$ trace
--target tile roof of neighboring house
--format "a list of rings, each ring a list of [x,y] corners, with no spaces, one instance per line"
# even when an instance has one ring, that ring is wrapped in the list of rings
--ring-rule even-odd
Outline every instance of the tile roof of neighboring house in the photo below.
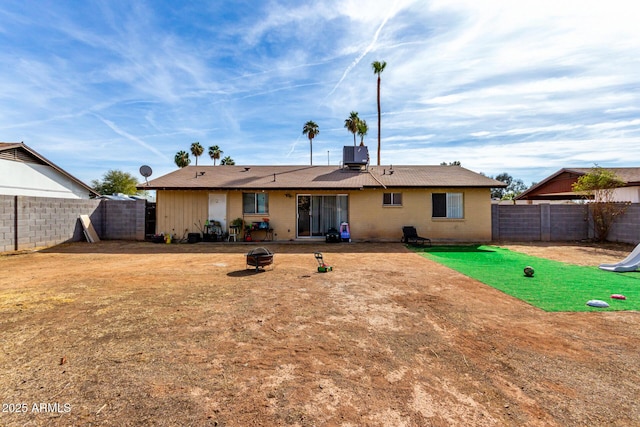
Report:
[[[538,199],[552,198],[559,199],[575,199],[577,195],[573,192],[569,186],[562,191],[553,190],[548,187],[551,183],[562,175],[573,175],[571,182],[575,181],[578,177],[586,174],[592,171],[593,167],[587,168],[564,168],[556,172],[517,196],[517,200]],[[623,181],[627,187],[640,186],[640,167],[629,167],[609,168],[605,168],[612,172]]]
[[[4,142],[0,142],[0,159],[10,160],[27,163],[33,163],[48,166],[78,185],[88,190],[90,195],[97,197],[101,196],[95,190],[86,184],[45,158],[34,150],[22,142],[17,142],[10,143]]]
[[[183,190],[206,189],[333,189],[340,190],[369,188],[446,187],[505,187],[503,183],[458,166],[381,166],[371,167],[367,170],[354,170],[332,166],[225,166],[188,166],[152,180],[146,185],[139,185],[138,189],[161,190],[179,189]]]

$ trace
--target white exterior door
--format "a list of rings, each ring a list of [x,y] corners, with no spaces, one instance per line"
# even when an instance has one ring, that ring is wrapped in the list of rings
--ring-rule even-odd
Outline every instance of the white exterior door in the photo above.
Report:
[[[227,220],[226,216],[227,212],[226,207],[226,193],[209,193],[208,218],[209,221],[215,220],[220,222],[221,226],[223,232],[227,230]]]

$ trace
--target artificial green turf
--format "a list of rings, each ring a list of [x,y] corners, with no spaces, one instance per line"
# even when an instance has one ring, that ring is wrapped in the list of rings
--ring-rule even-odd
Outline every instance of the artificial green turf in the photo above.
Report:
[[[597,266],[579,266],[531,256],[499,247],[483,245],[479,246],[439,246],[424,248],[413,247],[412,249],[424,256],[510,295],[549,312],[572,311],[599,311],[640,310],[640,272],[617,273],[600,270]],[[596,308],[585,305],[591,299],[603,300],[609,304],[610,308]],[[533,277],[526,277],[523,271],[526,266],[533,266],[535,273]],[[627,300],[617,300],[609,297],[613,294],[624,294]]]

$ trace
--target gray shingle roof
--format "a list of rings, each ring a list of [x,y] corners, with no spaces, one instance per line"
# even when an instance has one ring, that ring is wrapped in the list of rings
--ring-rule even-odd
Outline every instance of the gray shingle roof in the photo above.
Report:
[[[370,167],[365,171],[345,169],[333,166],[188,166],[150,181],[148,185],[139,185],[139,189],[321,189],[330,189],[341,190],[366,188],[449,187],[505,187],[503,183],[458,166],[382,166]]]

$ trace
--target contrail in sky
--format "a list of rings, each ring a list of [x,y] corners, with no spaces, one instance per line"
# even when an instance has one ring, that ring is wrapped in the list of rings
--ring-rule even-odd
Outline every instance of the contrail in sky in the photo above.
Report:
[[[119,128],[112,122],[98,115],[95,116],[110,128],[116,133],[132,141],[154,153],[163,159],[168,160],[166,156],[154,147],[148,144],[139,138],[124,131]]]
[[[378,39],[380,33],[387,22],[394,14],[395,6],[389,12],[381,24],[378,28],[375,33],[372,41],[356,59],[347,67],[339,81],[337,83],[327,96],[328,97],[334,93],[352,69],[361,61],[364,56],[370,52],[373,48]]]

